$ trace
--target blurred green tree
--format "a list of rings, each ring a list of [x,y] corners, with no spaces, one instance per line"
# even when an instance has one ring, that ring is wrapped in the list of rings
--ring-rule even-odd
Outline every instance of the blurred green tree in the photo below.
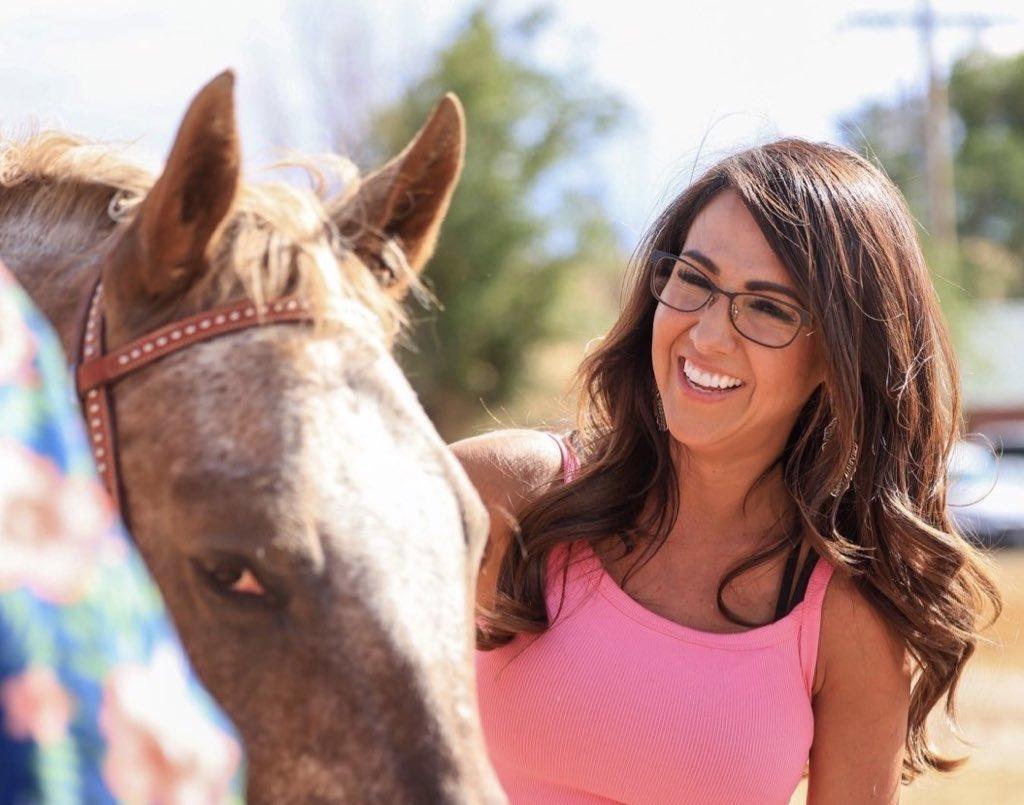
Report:
[[[924,247],[938,276],[951,280],[938,286],[946,304],[955,309],[967,299],[995,299],[1011,296],[1024,296],[1024,54],[1001,58],[977,49],[955,61],[949,79],[950,109],[954,119],[954,178],[957,208],[958,255],[942,254],[923,232]],[[914,212],[921,213],[925,206],[925,156],[921,134],[924,116],[924,98],[912,95],[893,102],[868,104],[840,122],[845,143],[876,158],[904,193]]]
[[[964,130],[955,162],[959,229],[964,237],[962,250],[971,282],[968,289],[979,297],[1024,296],[1024,54],[1000,58],[978,51],[956,63],[950,78],[950,99]]]
[[[465,106],[468,135],[465,168],[424,280],[443,308],[412,312],[411,348],[396,355],[432,420],[447,441],[477,432],[491,411],[503,408],[534,381],[536,346],[574,334],[578,338],[605,326],[579,305],[582,284],[612,285],[623,261],[612,228],[595,194],[573,183],[595,142],[625,120],[626,108],[619,99],[587,82],[584,68],[545,68],[534,53],[551,21],[549,10],[535,11],[502,26],[485,4],[477,6],[427,70],[395,103],[373,115],[367,142],[379,152],[370,164],[379,163],[402,148],[444,91],[455,91]]]

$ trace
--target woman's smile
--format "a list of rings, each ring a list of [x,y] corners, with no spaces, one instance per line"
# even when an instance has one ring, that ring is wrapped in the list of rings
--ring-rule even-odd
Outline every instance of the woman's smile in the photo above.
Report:
[[[713,372],[684,357],[679,357],[677,361],[678,375],[683,393],[689,398],[707,403],[720,401],[734,395],[747,384],[734,376],[718,372]]]

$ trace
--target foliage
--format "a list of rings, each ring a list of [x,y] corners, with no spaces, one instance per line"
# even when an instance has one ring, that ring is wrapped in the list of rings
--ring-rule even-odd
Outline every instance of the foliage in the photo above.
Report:
[[[532,53],[551,21],[548,11],[535,11],[503,27],[483,4],[471,12],[462,27],[421,78],[412,84],[396,103],[374,115],[370,140],[380,151],[377,163],[400,150],[446,90],[456,92],[466,111],[468,138],[464,171],[425,279],[443,308],[412,316],[415,349],[397,356],[430,417],[447,440],[469,434],[488,411],[506,405],[531,379],[530,357],[537,345],[563,337],[581,322],[568,313],[568,297],[584,275],[592,281],[607,282],[610,263],[620,263],[605,211],[593,197],[566,184],[566,177],[598,139],[612,130],[624,118],[625,106],[609,94],[589,86],[581,72],[542,67]]]
[[[960,296],[974,299],[1024,295],[1024,54],[1012,57],[997,57],[977,50],[955,61],[949,79],[949,94],[954,133],[954,177],[957,207],[958,254],[938,255],[924,232],[925,246],[940,277],[944,275],[951,281],[937,284],[945,302],[953,306],[964,301],[953,292],[960,286]],[[869,103],[842,122],[841,128],[847,143],[874,156],[902,189],[912,208],[919,213],[925,206],[925,156],[923,146],[924,99],[912,95],[889,103]]]
[[[959,230],[971,239],[965,240],[965,256],[976,278],[973,289],[978,295],[998,295],[1001,289],[1018,296],[1024,295],[1024,53],[1012,58],[997,58],[978,52],[957,63],[950,78],[951,103],[964,127],[963,137],[957,152],[956,166]]]

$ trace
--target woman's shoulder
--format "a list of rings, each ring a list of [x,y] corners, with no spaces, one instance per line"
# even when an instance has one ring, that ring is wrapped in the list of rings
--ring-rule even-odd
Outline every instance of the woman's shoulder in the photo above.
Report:
[[[562,458],[558,443],[547,432],[524,429],[506,429],[487,433],[461,440],[450,445],[486,506],[490,520],[488,539],[480,561],[476,593],[477,605],[493,609],[499,565],[516,528],[519,513],[527,502],[559,476]]]
[[[876,687],[881,684],[901,686],[909,673],[909,661],[904,642],[889,617],[864,592],[850,574],[838,568],[834,568],[823,597],[820,627],[819,654],[812,691],[815,696],[825,690],[848,689],[868,685]]]
[[[813,691],[814,737],[810,752],[809,800],[831,801],[838,797],[859,801],[895,801],[906,744],[913,668],[910,655],[891,618],[871,600],[874,594],[866,593],[857,581],[837,567],[826,591],[822,615],[820,649]]]
[[[512,503],[518,502],[513,498],[525,496],[555,480],[561,469],[562,457],[558,443],[548,431],[519,428],[495,430],[458,441],[449,445],[486,502],[487,498],[512,496]]]

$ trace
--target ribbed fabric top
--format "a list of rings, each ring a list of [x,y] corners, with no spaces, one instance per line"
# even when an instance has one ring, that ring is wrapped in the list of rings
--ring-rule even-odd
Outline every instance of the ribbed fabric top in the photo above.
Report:
[[[491,760],[511,802],[562,805],[592,803],[788,803],[806,765],[813,734],[811,700],[822,600],[833,569],[823,558],[817,561],[802,601],[783,618],[764,626],[737,633],[712,633],[681,625],[644,608],[617,585],[584,539],[554,549],[547,564],[546,597],[550,627],[540,635],[520,635],[499,650],[475,652],[480,713]],[[575,457],[561,444],[566,482],[576,473]]]

